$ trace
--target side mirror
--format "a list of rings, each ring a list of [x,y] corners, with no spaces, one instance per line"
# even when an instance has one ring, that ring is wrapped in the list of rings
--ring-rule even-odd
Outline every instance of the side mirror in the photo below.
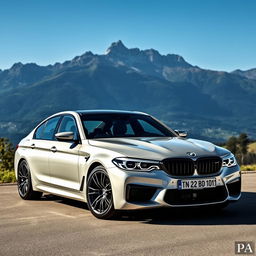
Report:
[[[179,137],[186,138],[188,134],[187,133],[186,131],[176,130],[175,131],[176,133]]]
[[[56,133],[55,136],[56,139],[62,141],[74,141],[74,133],[72,132],[59,132],[61,133]]]

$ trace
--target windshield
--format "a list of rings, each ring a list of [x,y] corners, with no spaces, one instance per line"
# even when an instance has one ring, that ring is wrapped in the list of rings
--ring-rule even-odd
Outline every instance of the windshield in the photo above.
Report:
[[[136,114],[114,114],[82,114],[81,118],[86,135],[88,139],[99,138],[104,138],[127,137],[175,137],[174,133],[173,133],[168,129],[151,117],[146,115]]]

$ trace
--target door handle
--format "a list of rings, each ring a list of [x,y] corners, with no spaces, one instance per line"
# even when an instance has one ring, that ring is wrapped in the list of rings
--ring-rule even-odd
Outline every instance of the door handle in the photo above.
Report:
[[[35,148],[35,144],[33,144],[35,143],[31,144],[30,148],[31,146],[31,149],[33,149]]]
[[[54,145],[50,150],[55,153],[57,150],[57,149]]]

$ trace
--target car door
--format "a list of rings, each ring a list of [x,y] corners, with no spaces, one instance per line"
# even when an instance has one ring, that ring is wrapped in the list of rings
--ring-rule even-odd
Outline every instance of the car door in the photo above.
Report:
[[[36,182],[51,183],[50,177],[49,166],[49,159],[50,151],[52,146],[51,144],[55,134],[55,130],[60,119],[60,115],[47,120],[38,127],[37,128],[31,141],[29,146],[30,148],[30,152],[28,161],[33,174]]]
[[[74,141],[61,141],[55,140],[52,147],[52,151],[49,158],[49,166],[51,178],[51,182],[56,186],[69,189],[78,190],[80,189],[79,170],[79,152],[81,145],[78,140]],[[79,135],[75,118],[71,115],[66,115],[62,117],[56,133],[65,132],[73,132],[75,137],[78,139]]]

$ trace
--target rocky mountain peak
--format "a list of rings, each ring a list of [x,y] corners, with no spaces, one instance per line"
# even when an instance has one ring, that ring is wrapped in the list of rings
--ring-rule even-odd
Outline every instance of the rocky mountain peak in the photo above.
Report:
[[[20,62],[16,62],[18,63],[14,63],[10,69],[15,70],[19,69],[23,67],[23,64]]]
[[[113,42],[109,48],[107,49],[106,54],[108,55],[113,54],[117,55],[115,54],[123,54],[127,53],[128,49],[123,43],[121,40],[116,41],[118,42]]]

